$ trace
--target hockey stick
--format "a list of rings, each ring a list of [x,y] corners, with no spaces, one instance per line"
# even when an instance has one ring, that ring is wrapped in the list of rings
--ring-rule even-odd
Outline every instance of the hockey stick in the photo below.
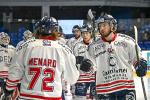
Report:
[[[95,16],[90,8],[88,11],[88,15],[90,19],[91,23],[90,23],[92,26],[92,35],[94,39],[93,38],[94,42],[96,40],[95,31],[96,26],[95,25]],[[96,95],[96,70],[95,73],[95,84],[93,85],[95,85],[93,89],[92,88],[92,93],[95,98],[97,98]]]
[[[138,33],[137,28],[138,27],[134,26],[135,40],[135,47],[136,53],[137,61],[139,64],[139,60],[138,47]],[[147,100],[146,92],[144,84],[143,77],[141,77],[141,80],[143,91],[144,96],[145,100]]]
[[[92,33],[94,40],[96,39],[95,32],[95,17],[91,9],[88,10],[88,15],[90,19],[92,22],[92,26],[93,28]]]

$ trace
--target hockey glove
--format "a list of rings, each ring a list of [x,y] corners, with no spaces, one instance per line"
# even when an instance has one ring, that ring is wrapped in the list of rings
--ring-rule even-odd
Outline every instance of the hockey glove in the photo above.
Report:
[[[12,98],[13,90],[9,91],[6,89],[4,91],[4,95],[2,96],[2,100],[11,100]]]
[[[142,77],[146,75],[147,71],[147,61],[143,59],[142,58],[139,62],[139,64],[138,62],[135,66],[136,73],[138,77]]]
[[[82,56],[76,56],[76,64],[81,64],[81,62],[82,62],[84,57]]]
[[[88,59],[84,59],[81,64],[80,66],[80,70],[85,71],[83,72],[87,72],[91,71],[91,70],[93,66],[93,65],[92,61]]]

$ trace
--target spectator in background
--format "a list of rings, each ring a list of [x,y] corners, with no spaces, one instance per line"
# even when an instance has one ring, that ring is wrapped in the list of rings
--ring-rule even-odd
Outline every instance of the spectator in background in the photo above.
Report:
[[[146,30],[142,31],[141,35],[142,33],[142,41],[149,41],[150,39],[150,31],[149,33],[148,29],[144,29]]]

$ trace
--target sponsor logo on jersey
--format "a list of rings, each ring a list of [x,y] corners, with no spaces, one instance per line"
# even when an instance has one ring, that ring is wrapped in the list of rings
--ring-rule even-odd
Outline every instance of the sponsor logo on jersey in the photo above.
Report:
[[[95,58],[107,52],[105,51],[107,50],[105,50],[98,52],[95,56]]]
[[[8,53],[8,50],[0,50],[0,52],[1,52],[5,51],[3,52]]]
[[[85,46],[80,46],[78,49],[78,54],[80,55],[85,53],[88,47],[84,45]]]
[[[11,57],[9,56],[0,56],[0,62],[2,62],[9,63],[11,59]]]
[[[97,51],[101,49],[102,48],[106,47],[107,46],[103,43],[99,44],[95,46],[95,51]]]
[[[127,43],[124,41],[116,41],[115,40],[114,45],[117,46],[127,47]]]
[[[43,46],[51,46],[51,41],[49,40],[43,40]]]
[[[105,71],[102,72],[103,76],[105,80],[104,82],[106,82],[106,83],[114,80],[123,79],[128,79],[127,75],[128,71],[126,68],[121,68],[117,69],[113,68],[113,69]]]
[[[36,41],[34,40],[36,39],[31,39],[23,43],[18,47],[17,51],[21,50],[22,49],[27,47],[29,43]]]

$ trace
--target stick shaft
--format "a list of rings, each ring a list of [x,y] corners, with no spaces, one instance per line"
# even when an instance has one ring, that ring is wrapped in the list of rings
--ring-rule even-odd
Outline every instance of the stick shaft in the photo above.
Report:
[[[139,64],[139,60],[138,47],[138,35],[137,28],[138,27],[134,26],[135,40],[135,47],[136,53],[137,61]],[[147,100],[146,92],[144,82],[143,77],[141,77],[141,82],[144,96],[145,100]]]

